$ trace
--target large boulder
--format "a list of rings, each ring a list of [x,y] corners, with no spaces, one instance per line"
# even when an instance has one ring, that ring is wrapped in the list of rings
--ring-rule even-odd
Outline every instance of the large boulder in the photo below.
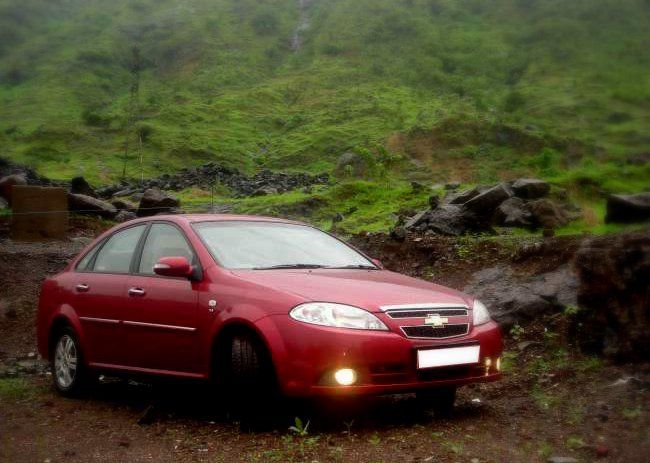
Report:
[[[550,186],[548,182],[539,179],[529,178],[520,178],[513,182],[512,189],[517,197],[528,199],[536,199],[544,197],[548,195],[550,191]]]
[[[542,198],[528,203],[528,207],[532,215],[534,226],[540,227],[546,229],[554,229],[567,224],[573,219],[572,214],[561,205],[546,198]]]
[[[80,194],[93,197],[98,197],[95,191],[85,179],[84,177],[79,176],[71,179],[70,184],[70,192],[74,194]]]
[[[512,197],[501,203],[497,208],[495,214],[495,222],[499,225],[510,227],[529,227],[533,225],[533,215],[525,201],[517,197]]]
[[[418,213],[407,221],[404,226],[407,229],[425,233],[427,232],[444,235],[453,236],[458,236],[464,234],[472,229],[476,221],[476,217],[469,211],[462,206],[450,204],[444,204],[432,210],[424,210]]]
[[[589,352],[601,354],[616,360],[647,360],[650,356],[650,267],[650,235],[646,232],[611,235],[594,238],[583,243],[576,256],[575,265],[579,278],[578,303],[580,309],[576,315],[573,325],[573,337],[583,349]]]
[[[18,174],[14,174],[0,178],[0,196],[6,200],[9,205],[11,205],[12,189],[14,185],[27,185],[28,182],[24,176]]]
[[[180,201],[176,198],[164,192],[155,186],[146,190],[141,197],[137,215],[141,217],[154,215],[162,213],[170,213],[180,206]]]
[[[109,203],[90,196],[80,194],[68,193],[68,206],[70,211],[80,214],[101,216],[99,217],[110,219],[114,218],[117,213],[117,209],[113,205]]]
[[[607,223],[615,222],[624,223],[642,222],[650,219],[650,192],[646,192],[630,195],[612,195],[607,198],[607,211],[605,219]]]
[[[498,206],[504,201],[513,195],[511,190],[504,184],[500,184],[486,190],[464,203],[464,207],[475,214],[477,217],[486,219],[491,218]]]
[[[515,324],[527,323],[540,317],[554,314],[560,312],[567,306],[576,304],[578,282],[573,270],[566,264],[551,271],[533,276],[523,277],[512,269],[504,266],[491,267],[477,272],[473,275],[469,285],[464,288],[464,292],[473,294],[486,304],[493,318],[504,328],[508,328]]]

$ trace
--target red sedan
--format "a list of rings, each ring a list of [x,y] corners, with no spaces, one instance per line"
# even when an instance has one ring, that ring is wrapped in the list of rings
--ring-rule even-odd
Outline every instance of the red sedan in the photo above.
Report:
[[[436,403],[451,406],[458,385],[500,378],[501,334],[482,302],[454,290],[385,270],[381,264],[334,237],[303,223],[270,218],[227,215],[174,215],[139,219],[114,227],[96,239],[59,274],[43,282],[38,314],[38,342],[40,354],[51,361],[55,387],[64,394],[78,393],[101,372],[176,377],[212,380],[231,391],[242,392],[276,388],[287,396],[304,396],[417,392]]]

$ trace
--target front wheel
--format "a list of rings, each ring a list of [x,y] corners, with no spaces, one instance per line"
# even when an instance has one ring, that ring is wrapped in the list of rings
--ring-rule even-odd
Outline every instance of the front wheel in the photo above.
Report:
[[[82,351],[76,335],[72,329],[68,328],[63,328],[59,333],[55,341],[51,357],[51,366],[55,388],[62,394],[70,396],[78,395],[85,390],[89,382],[90,374],[87,368],[84,364]]]
[[[443,415],[449,415],[453,410],[454,404],[456,399],[457,389],[454,385],[447,387],[442,387],[418,391],[416,394],[417,399],[423,407],[432,409],[437,413]]]

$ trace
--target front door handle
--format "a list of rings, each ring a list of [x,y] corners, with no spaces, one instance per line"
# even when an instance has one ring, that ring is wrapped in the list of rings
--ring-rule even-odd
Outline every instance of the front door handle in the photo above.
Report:
[[[144,289],[135,287],[134,288],[130,288],[128,291],[129,296],[144,296],[146,293]]]
[[[83,284],[77,284],[75,287],[76,291],[79,292],[86,292],[89,290],[89,286],[87,284],[81,283]]]

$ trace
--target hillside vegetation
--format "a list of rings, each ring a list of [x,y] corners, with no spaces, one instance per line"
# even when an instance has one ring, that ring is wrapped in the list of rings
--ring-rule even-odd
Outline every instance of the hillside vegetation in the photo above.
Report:
[[[149,176],[212,160],[252,172],[261,168],[316,172],[331,171],[342,153],[353,150],[371,159],[375,166],[353,190],[389,189],[390,203],[401,204],[405,180],[490,182],[522,175],[538,175],[588,196],[594,191],[639,192],[650,185],[650,169],[647,160],[650,149],[650,2],[639,0],[327,0],[0,0],[0,155],[31,165],[49,177],[62,178],[82,174],[95,184],[117,181],[125,170],[129,177]],[[271,201],[291,202],[292,196]]]

